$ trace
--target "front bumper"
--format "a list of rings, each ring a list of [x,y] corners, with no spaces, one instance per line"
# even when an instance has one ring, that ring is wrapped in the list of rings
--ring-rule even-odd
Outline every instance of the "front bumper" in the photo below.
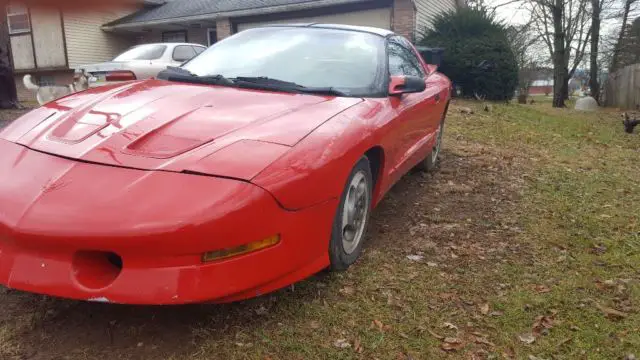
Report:
[[[337,200],[298,211],[284,211],[267,191],[249,183],[227,179],[158,171],[144,171],[83,163],[37,152],[0,139],[0,283],[14,289],[74,299],[133,304],[177,304],[209,301],[226,302],[257,296],[300,280],[328,266],[328,243]],[[263,239],[279,233],[282,240],[276,246],[225,260],[203,264],[200,256],[205,252],[229,248]],[[121,259],[121,267],[115,269],[103,254],[117,254]]]

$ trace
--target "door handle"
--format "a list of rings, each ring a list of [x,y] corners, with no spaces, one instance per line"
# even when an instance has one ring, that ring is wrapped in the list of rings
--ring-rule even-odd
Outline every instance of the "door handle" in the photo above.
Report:
[[[439,103],[441,99],[441,97],[439,93],[435,95],[436,104],[437,103]]]

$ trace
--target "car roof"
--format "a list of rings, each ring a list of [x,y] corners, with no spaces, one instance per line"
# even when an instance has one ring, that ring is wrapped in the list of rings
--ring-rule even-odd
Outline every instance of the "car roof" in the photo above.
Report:
[[[263,27],[287,27],[310,28],[319,28],[340,30],[362,32],[368,33],[380,36],[385,37],[396,35],[394,32],[389,30],[375,27],[364,26],[360,26],[337,24],[311,23],[306,23],[302,24],[280,24],[266,25]]]
[[[158,43],[147,43],[135,45],[138,46],[157,45],[176,46],[181,45],[196,46],[203,47],[207,47],[204,45],[195,43],[169,42],[162,42]]]

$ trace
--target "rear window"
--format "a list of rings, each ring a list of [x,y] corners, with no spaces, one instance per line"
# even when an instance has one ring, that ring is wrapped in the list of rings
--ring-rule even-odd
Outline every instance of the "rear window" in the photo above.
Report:
[[[183,45],[179,45],[181,46],[176,46],[173,53],[173,60],[176,61],[183,62],[189,60],[195,56],[196,54],[193,47],[191,46]]]
[[[143,60],[156,60],[162,57],[167,48],[167,45],[139,45],[128,50],[114,59],[113,61],[120,61]]]

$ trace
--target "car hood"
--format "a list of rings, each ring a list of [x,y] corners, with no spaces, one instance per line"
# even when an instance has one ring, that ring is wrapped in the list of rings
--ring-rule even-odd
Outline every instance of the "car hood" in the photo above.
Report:
[[[157,80],[147,80],[116,86],[107,86],[78,93],[45,105],[27,114],[0,132],[0,137],[37,151],[87,162],[145,170],[186,171],[250,179],[315,129],[337,114],[362,101],[362,99],[261,91],[227,87],[187,84]]]

